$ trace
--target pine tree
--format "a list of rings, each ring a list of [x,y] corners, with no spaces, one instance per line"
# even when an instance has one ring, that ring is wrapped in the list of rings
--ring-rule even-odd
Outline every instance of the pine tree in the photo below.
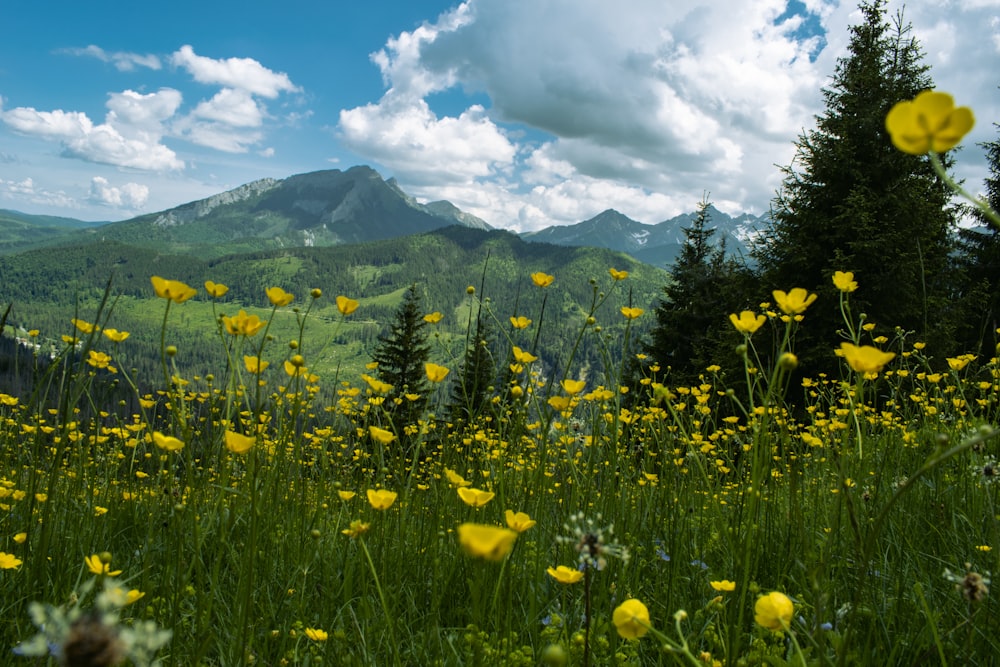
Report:
[[[415,424],[426,406],[429,384],[426,375],[425,365],[429,358],[430,347],[427,342],[426,325],[420,306],[421,299],[415,283],[407,291],[388,333],[379,336],[378,342],[372,356],[373,361],[377,363],[376,376],[382,381],[392,386],[383,406],[397,434],[403,439],[405,427]]]
[[[943,316],[949,302],[949,255],[954,245],[951,233],[956,213],[949,205],[951,193],[936,176],[926,156],[910,156],[892,147],[883,123],[888,110],[895,104],[933,86],[919,46],[899,14],[891,24],[885,17],[885,0],[861,3],[862,22],[852,27],[848,55],[839,62],[830,86],[823,91],[827,111],[817,118],[817,128],[799,138],[795,160],[785,171],[783,185],[774,204],[772,228],[754,252],[760,266],[765,291],[803,287],[821,296],[808,311],[797,349],[811,372],[834,367],[835,330],[843,329],[837,294],[830,280],[835,270],[853,271],[861,287],[851,295],[855,313],[864,312],[887,333],[897,325],[943,345],[949,324]]]
[[[671,281],[664,289],[664,297],[655,310],[656,323],[645,346],[649,361],[666,371],[669,366],[671,385],[694,382],[707,366],[718,361],[720,341],[727,338],[723,327],[728,326],[726,316],[741,303],[741,292],[736,283],[737,268],[733,261],[726,259],[725,242],[712,243],[716,228],[709,227],[711,204],[706,197],[698,206],[692,226],[684,229],[685,243],[671,271]]]
[[[971,208],[979,227],[960,230],[961,243],[964,253],[960,261],[966,280],[966,287],[963,291],[963,300],[967,306],[958,336],[962,350],[982,353],[988,357],[992,355],[996,332],[1000,324],[1000,230],[989,221],[978,209]],[[1000,139],[981,144],[985,150],[990,173],[985,182],[985,199],[994,210],[1000,210]]]
[[[468,342],[460,371],[456,374],[449,400],[449,411],[454,422],[470,423],[491,410],[491,390],[496,384],[495,365],[490,348],[492,342],[488,326],[481,314],[476,320],[476,326]]]

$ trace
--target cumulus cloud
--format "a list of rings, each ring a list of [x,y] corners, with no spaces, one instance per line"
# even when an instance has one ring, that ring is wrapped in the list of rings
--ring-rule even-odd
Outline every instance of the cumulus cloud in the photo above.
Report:
[[[89,45],[86,47],[61,49],[60,52],[76,56],[89,56],[110,64],[120,71],[132,71],[139,67],[143,67],[155,70],[161,69],[161,63],[158,56],[150,54],[140,54],[129,52],[109,52],[96,45]]]
[[[134,210],[141,209],[145,204],[149,195],[149,187],[133,182],[126,183],[119,187],[113,186],[104,177],[93,177],[91,181],[89,200],[94,203],[119,208]]]
[[[855,3],[834,0],[806,0],[793,12],[787,0],[694,2],[632,0],[627,10],[602,0],[470,0],[430,22],[392,38],[372,57],[387,89],[379,102],[341,111],[338,129],[348,148],[387,167],[404,184],[429,199],[448,198],[494,224],[524,229],[543,224],[576,222],[612,206],[644,222],[656,222],[693,208],[707,190],[718,208],[731,212],[765,212],[782,180],[779,167],[792,163],[795,139],[815,125],[815,116],[825,111],[822,93],[847,47],[850,26],[860,19]],[[980,118],[999,118],[994,68],[968,65],[996,61],[997,0],[951,1],[905,9],[940,87],[969,92]],[[485,93],[489,106],[477,102],[447,117],[433,113],[435,93]]]
[[[190,45],[185,45],[171,55],[170,62],[175,66],[183,68],[189,72],[195,80],[201,83],[219,85],[244,91],[267,98],[276,98],[281,92],[300,92],[299,88],[293,84],[285,73],[275,72],[265,67],[252,58],[242,58],[214,59],[197,55]]]
[[[180,93],[172,89],[162,89],[156,93],[142,94],[129,90],[109,95],[108,108],[104,123],[95,125],[85,113],[59,110],[39,111],[30,107],[20,107],[0,112],[0,120],[19,133],[62,142],[64,155],[92,162],[153,171],[164,171],[182,169],[184,164],[171,149],[160,142],[164,133],[163,122],[174,114],[181,101]]]
[[[51,206],[61,208],[79,208],[79,203],[62,191],[52,191],[36,187],[32,178],[28,177],[19,181],[12,181],[0,179],[0,198],[45,206]]]

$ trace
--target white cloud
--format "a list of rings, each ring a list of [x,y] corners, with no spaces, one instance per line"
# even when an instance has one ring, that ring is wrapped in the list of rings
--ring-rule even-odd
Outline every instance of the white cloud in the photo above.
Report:
[[[256,95],[268,98],[275,98],[282,92],[297,92],[301,89],[294,85],[286,74],[272,71],[251,58],[214,59],[197,55],[190,45],[185,45],[171,55],[170,61],[174,65],[185,69],[200,83],[220,85],[225,87],[238,89]]]
[[[64,192],[60,191],[51,191],[36,187],[32,178],[28,177],[20,181],[6,181],[0,178],[0,199],[16,201],[20,206],[24,203],[59,208],[79,208],[79,204]]]
[[[349,149],[388,168],[408,190],[428,199],[448,198],[494,224],[522,228],[579,221],[611,206],[647,223],[693,209],[705,191],[722,210],[764,212],[782,181],[780,167],[792,163],[795,141],[825,109],[822,94],[849,42],[849,27],[861,19],[855,3],[838,0],[806,0],[808,16],[787,16],[788,0],[722,0],[694,4],[677,0],[630,0],[627,8],[601,0],[470,0],[435,20],[391,38],[373,57],[387,89],[379,102],[341,111],[339,132]],[[905,8],[938,86],[953,91],[959,103],[973,105],[979,118],[1000,118],[994,62],[1000,49],[998,0],[951,0]],[[477,101],[446,117],[434,113],[435,93],[458,97],[458,92],[486,94],[488,109]],[[996,138],[978,128],[976,141]],[[896,2],[886,12],[890,21],[897,11]]]
[[[88,45],[87,47],[62,49],[61,52],[77,56],[87,56],[96,58],[104,62],[113,64],[120,71],[132,71],[139,67],[143,67],[155,70],[161,69],[161,63],[158,56],[150,54],[140,54],[129,52],[108,52],[95,45]]]
[[[162,122],[174,114],[181,101],[181,94],[171,89],[162,89],[157,92],[143,95],[130,90],[111,94],[107,103],[108,111],[104,123],[96,125],[83,112],[69,112],[61,110],[41,111],[28,107],[22,107],[0,112],[0,118],[16,132],[62,142],[65,155],[92,162],[153,171],[180,170],[184,165],[174,152],[160,142],[163,134]]]
[[[132,210],[142,209],[148,199],[149,193],[148,186],[132,182],[126,183],[119,187],[111,186],[108,180],[102,177],[92,177],[89,200],[93,203]]]

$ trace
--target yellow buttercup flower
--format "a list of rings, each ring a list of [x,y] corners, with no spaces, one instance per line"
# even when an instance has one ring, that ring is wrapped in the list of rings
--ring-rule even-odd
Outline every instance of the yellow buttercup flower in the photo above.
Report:
[[[382,444],[388,444],[397,438],[391,431],[371,425],[369,427],[369,433],[371,438]]]
[[[341,295],[336,297],[336,304],[339,311],[342,315],[346,316],[352,314],[358,307],[360,303],[356,300]]]
[[[351,521],[349,527],[341,531],[343,534],[355,539],[370,529],[370,523],[364,523],[360,520],[356,519]]]
[[[899,102],[887,114],[885,124],[893,144],[900,150],[908,154],[922,155],[932,151],[936,153],[944,152],[956,146],[973,127],[975,120],[972,110],[968,107],[955,107],[951,94],[928,90],[920,93],[912,100]]]
[[[226,449],[233,453],[242,455],[247,453],[253,447],[256,442],[256,438],[240,434],[226,429],[224,439]]]
[[[529,353],[516,346],[512,346],[512,352],[514,357],[518,363],[527,364],[535,361],[539,358]]]
[[[457,529],[459,542],[468,555],[494,561],[502,560],[511,550],[519,534],[512,530],[495,526],[472,523],[462,523]]]
[[[541,272],[531,273],[531,278],[534,284],[539,287],[542,288],[548,287],[554,280],[554,276]]]
[[[894,352],[884,352],[872,346],[866,345],[858,346],[848,342],[841,342],[840,353],[852,369],[860,373],[877,373],[896,356]]]
[[[244,363],[248,372],[252,374],[260,374],[269,366],[269,362],[260,359],[256,356],[250,356],[244,355]]]
[[[126,592],[125,597],[124,606],[128,606],[145,597],[146,593],[142,592],[137,589],[131,589]]]
[[[14,555],[3,552],[0,552],[0,569],[15,569],[22,565],[23,561],[19,559]]]
[[[385,394],[392,390],[393,386],[369,375],[363,373],[362,378],[368,384],[372,391],[378,394]]]
[[[614,610],[612,620],[620,636],[625,639],[638,639],[645,635],[650,627],[650,616],[647,608],[641,601],[634,599],[626,600]]]
[[[563,389],[567,394],[572,395],[578,394],[580,392],[584,389],[586,384],[584,380],[565,379],[560,382]]]
[[[629,275],[629,271],[623,270],[619,271],[614,268],[609,268],[609,273],[613,280],[618,281],[626,279]]]
[[[155,445],[160,448],[170,452],[177,452],[184,448],[184,442],[175,437],[165,435],[157,431],[153,431],[152,438]]]
[[[214,282],[209,280],[204,283],[204,286],[207,294],[213,298],[221,298],[227,293],[229,289],[226,285]]]
[[[774,631],[787,630],[790,626],[795,607],[789,597],[779,592],[772,592],[759,597],[755,605],[755,622],[765,628]]]
[[[179,304],[191,298],[196,294],[196,290],[182,282],[174,280],[167,280],[157,276],[151,276],[151,282],[157,296],[174,302]]]
[[[522,316],[518,316],[516,317],[512,316],[509,318],[513,328],[518,329],[524,329],[531,325],[532,320],[526,317]]]
[[[490,502],[495,497],[495,493],[478,489],[463,486],[458,488],[457,492],[462,501],[469,506],[478,508],[483,506]]]
[[[964,354],[957,357],[946,359],[950,369],[955,371],[959,371],[965,368],[969,363],[975,359],[975,355],[971,354]]]
[[[327,641],[328,637],[328,633],[320,629],[311,628],[307,627],[304,631],[305,635],[310,639],[317,642],[322,642]]]
[[[857,289],[858,285],[854,278],[853,272],[848,272],[836,271],[833,276],[833,283],[838,290],[845,293],[849,293],[854,291]]]
[[[127,339],[130,335],[130,333],[111,328],[107,328],[102,331],[105,337],[114,342],[120,343]]]
[[[367,494],[369,502],[374,509],[381,510],[387,510],[397,500],[398,493],[384,489],[368,489]]]
[[[765,315],[758,315],[748,310],[743,310],[738,317],[736,314],[730,314],[730,320],[733,325],[739,332],[747,335],[751,335],[759,329],[766,321]]]
[[[720,581],[710,581],[710,585],[715,591],[724,592],[730,592],[735,590],[735,582],[727,580],[722,580]]]
[[[774,299],[779,308],[787,315],[795,315],[803,313],[817,298],[817,294],[809,294],[805,288],[794,288],[787,293],[780,290],[774,290],[772,293]]]
[[[448,368],[440,365],[428,362],[429,363],[425,363],[425,372],[428,379],[435,384],[443,381],[450,371]]]
[[[560,412],[564,412],[570,407],[572,400],[569,396],[551,396],[546,402],[554,409]]]
[[[519,533],[523,533],[538,523],[525,512],[516,512],[509,509],[505,511],[505,517],[507,525],[510,529],[514,530]]]
[[[90,323],[83,320],[76,318],[72,318],[71,322],[77,329],[86,334],[94,333],[95,329],[100,329],[95,325]]]
[[[288,305],[294,300],[294,296],[278,286],[267,288],[266,294],[271,304],[276,307],[282,307]]]
[[[437,311],[430,313],[423,316],[424,321],[430,324],[436,324],[440,322],[443,318],[443,314]]]
[[[585,574],[582,571],[568,567],[564,565],[560,565],[555,568],[549,567],[546,571],[550,576],[560,583],[565,584],[572,584],[581,580]]]
[[[242,308],[237,315],[232,317],[226,316],[222,316],[223,324],[228,333],[234,335],[253,336],[266,326],[267,322],[261,319],[256,315],[248,315]]]
[[[620,311],[625,318],[630,320],[635,319],[639,317],[644,313],[644,309],[636,307],[626,307],[622,306]]]
[[[343,501],[348,501],[352,499],[356,496],[356,492],[347,490],[338,490],[338,497]]]
[[[110,565],[111,559],[109,554],[95,554],[85,557],[85,563],[88,569],[92,574],[99,575],[104,575],[112,577],[120,575],[123,570],[110,571]]]
[[[445,474],[450,484],[456,487],[462,487],[471,486],[471,482],[467,481],[463,477],[453,470],[446,468],[445,470]]]

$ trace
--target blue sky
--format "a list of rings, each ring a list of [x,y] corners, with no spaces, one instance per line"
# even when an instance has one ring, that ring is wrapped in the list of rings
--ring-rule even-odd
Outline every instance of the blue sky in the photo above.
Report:
[[[370,2],[175,2],[166,3],[15,2],[0,10],[0,208],[97,220],[117,220],[182,204],[261,178],[368,163],[421,201],[445,199],[499,227],[526,230],[581,221],[611,207],[649,224],[692,210],[706,191],[718,207],[731,213],[765,211],[781,180],[779,166],[791,163],[795,140],[823,110],[821,93],[846,45],[849,25],[858,20],[855,4],[824,0],[626,0],[620,4],[597,0],[374,0]],[[947,0],[907,5],[905,15],[923,46],[936,84],[976,110],[978,125],[959,157],[958,173],[974,191],[981,187],[985,161],[975,142],[996,139],[1000,113],[1000,0]]]

